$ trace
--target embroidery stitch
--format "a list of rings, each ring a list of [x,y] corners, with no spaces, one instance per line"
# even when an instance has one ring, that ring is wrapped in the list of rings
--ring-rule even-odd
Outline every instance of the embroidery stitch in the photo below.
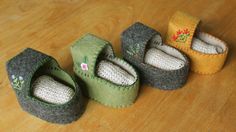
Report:
[[[141,48],[139,44],[138,43],[136,47],[134,47],[130,46],[128,51],[127,49],[126,51],[127,53],[132,56],[138,56],[138,53],[140,49]]]
[[[13,88],[21,90],[22,86],[24,83],[23,77],[21,76],[17,77],[14,75],[11,76],[11,77],[13,81],[12,83],[13,87]]]
[[[88,65],[87,63],[88,61],[88,57],[86,56],[84,56],[83,61],[80,66],[81,66],[81,69],[85,71],[89,70],[88,69]]]
[[[176,32],[177,33],[172,36],[172,40],[178,42],[182,42],[183,43],[187,41],[187,39],[190,35],[190,33],[188,29],[182,29],[184,30],[179,30]]]

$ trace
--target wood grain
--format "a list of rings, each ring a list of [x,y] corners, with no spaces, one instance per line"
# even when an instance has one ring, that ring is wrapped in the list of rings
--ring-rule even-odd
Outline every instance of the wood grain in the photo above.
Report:
[[[33,0],[1,0],[0,4],[0,97],[0,131],[96,131],[182,131],[236,131],[236,41],[235,37],[236,29],[236,2],[233,0],[136,0],[131,1],[125,0],[116,1],[102,0],[91,1],[85,0],[49,0],[45,1]],[[161,32],[164,39],[167,28],[168,21],[172,14],[178,10],[185,11],[202,19],[202,29],[223,39],[228,43],[230,50],[228,58],[223,70],[213,75],[208,76],[191,73],[187,83],[183,88],[173,91],[163,91],[147,86],[142,86],[136,103],[130,107],[122,109],[112,109],[99,104],[91,100],[88,101],[86,110],[82,117],[76,122],[66,125],[57,125],[48,123],[32,116],[22,111],[11,88],[6,75],[5,66],[6,61],[27,47],[35,48],[56,58],[61,65],[72,74],[72,59],[69,51],[69,47],[71,43],[85,33],[90,32],[106,39],[112,43],[117,54],[121,56],[120,49],[120,34],[123,30],[136,21],[142,22],[156,29]]]

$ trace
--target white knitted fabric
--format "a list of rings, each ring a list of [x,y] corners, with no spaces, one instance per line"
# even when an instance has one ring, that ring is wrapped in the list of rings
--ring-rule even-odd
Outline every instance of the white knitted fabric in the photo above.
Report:
[[[38,98],[46,102],[54,104],[63,104],[71,100],[74,95],[74,93],[73,89],[55,80],[52,77],[44,75],[42,76],[41,76],[35,80],[32,86],[33,88],[33,95]]]
[[[135,78],[130,74],[119,66],[111,62],[104,60],[103,60],[99,62],[97,70],[97,75],[102,78],[110,81],[116,84],[121,85],[130,85],[134,83],[135,82]]]
[[[218,54],[223,52],[223,49],[221,47],[207,43],[202,40],[195,37],[194,36],[192,43],[192,49],[197,51],[200,52],[207,54]]]
[[[183,67],[185,63],[183,60],[177,58],[162,51],[156,48],[151,48],[146,52],[145,57],[145,63],[152,65],[152,66],[166,70],[174,70],[179,69]]]

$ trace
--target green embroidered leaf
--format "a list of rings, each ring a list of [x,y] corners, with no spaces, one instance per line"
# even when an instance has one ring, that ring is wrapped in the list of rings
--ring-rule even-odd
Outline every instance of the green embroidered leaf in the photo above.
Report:
[[[89,62],[88,61],[88,57],[86,56],[84,56],[83,61],[85,63]]]
[[[130,52],[129,50],[126,51],[129,55],[133,56],[133,52]]]
[[[13,82],[12,81],[13,88],[21,90],[22,87],[24,83],[23,77],[21,76],[17,77],[14,77]]]
[[[16,78],[12,81],[15,83],[19,80]]]

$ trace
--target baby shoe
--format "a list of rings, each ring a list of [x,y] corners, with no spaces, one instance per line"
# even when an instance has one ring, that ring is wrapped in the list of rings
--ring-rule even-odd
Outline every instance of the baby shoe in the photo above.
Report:
[[[83,107],[82,94],[79,86],[71,76],[61,69],[59,65],[56,60],[52,57],[30,48],[25,49],[25,50],[14,57],[7,62],[7,70],[9,79],[11,83],[12,87],[16,94],[18,101],[21,106],[23,110],[37,117],[49,122],[63,124],[69,123],[78,119],[81,115],[83,111]]]
[[[178,88],[183,86],[186,82],[188,74],[189,68],[189,62],[186,56],[174,48],[163,43],[162,44],[162,39],[160,33],[153,29],[139,22],[136,22],[124,31],[121,36],[122,48],[122,52],[125,60],[129,62],[135,67],[137,68],[140,73],[140,77],[143,82],[155,87],[166,90],[170,90]]]
[[[203,74],[211,74],[216,72],[220,70],[223,66],[227,56],[228,50],[228,48],[225,42],[207,33],[198,31],[197,29],[199,25],[200,20],[197,18],[183,12],[178,11],[174,14],[170,20],[166,39],[166,43],[180,50],[188,55],[191,60],[191,70],[198,73]]]
[[[87,87],[85,90],[89,97],[107,106],[118,108],[119,107],[125,107],[131,105],[135,100],[137,96],[139,87],[139,79],[138,75],[132,66],[123,60],[118,58],[115,56],[111,45],[109,42],[91,34],[86,34],[74,43],[71,47],[71,52],[74,63],[74,71],[78,77],[82,79],[85,83]]]

